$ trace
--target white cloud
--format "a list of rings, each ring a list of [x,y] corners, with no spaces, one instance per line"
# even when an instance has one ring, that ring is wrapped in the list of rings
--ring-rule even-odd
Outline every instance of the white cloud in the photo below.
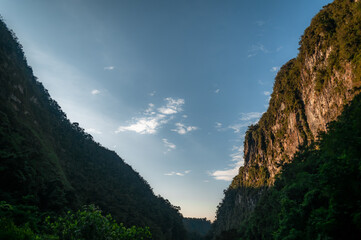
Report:
[[[234,146],[232,150],[233,151],[234,151],[231,155],[230,153],[231,161],[234,163],[230,164],[230,166],[231,168],[223,170],[217,170],[210,173],[210,174],[214,179],[219,180],[230,181],[238,174],[239,170],[240,167],[243,166],[244,162],[243,153],[243,147],[240,147]]]
[[[251,112],[247,113],[241,113],[241,117],[240,120],[245,121],[256,119],[258,120],[261,116],[262,116],[263,112]]]
[[[251,112],[247,113],[241,113],[240,122],[228,126],[228,128],[234,130],[234,133],[241,133],[246,131],[247,127],[258,122],[259,118],[262,116],[263,112]]]
[[[103,70],[110,70],[108,71],[113,70],[116,68],[113,66],[107,66],[103,68],[105,69]]]
[[[260,52],[267,53],[269,53],[268,49],[262,44],[259,43],[259,44],[252,45],[250,50],[248,51],[249,53],[248,58],[255,56]]]
[[[162,140],[164,144],[164,145],[167,149],[168,150],[164,153],[169,152],[172,150],[176,149],[176,145],[168,141],[168,139],[164,138]]]
[[[169,97],[165,99],[167,102],[166,106],[159,108],[158,109],[158,110],[160,113],[168,115],[177,113],[183,110],[182,107],[183,104],[184,106],[184,99],[174,99]]]
[[[182,111],[182,106],[184,103],[184,99],[180,99],[166,98],[165,101],[167,102],[165,106],[155,109],[155,105],[153,103],[149,103],[147,109],[142,113],[142,117],[133,118],[131,124],[124,126],[119,126],[115,133],[127,131],[133,131],[140,134],[155,134],[158,128],[167,123],[172,119],[172,115]]]
[[[243,146],[233,146],[230,154],[229,155],[230,159],[230,163],[227,168],[221,170],[217,170],[209,173],[214,179],[218,180],[231,181],[238,173],[240,167],[244,165],[244,159],[243,154],[244,156]],[[237,139],[244,138],[244,132],[246,131],[247,127],[258,122],[259,118],[264,114],[260,112],[250,112],[248,113],[241,113],[241,117],[237,123],[228,126],[228,129],[231,129],[238,135]],[[216,127],[221,128],[222,124],[216,122]],[[243,135],[239,136],[240,132]]]
[[[165,173],[164,175],[169,176],[185,176],[185,175],[190,173],[191,171],[192,170],[187,170],[183,172],[175,172],[173,171],[169,173]]]
[[[156,131],[160,124],[160,117],[147,117],[143,118],[137,118],[135,123],[131,124],[127,126],[119,126],[117,130],[114,132],[117,133],[127,131],[133,131],[137,133],[144,134],[152,134],[156,133]]]
[[[152,97],[155,96],[156,92],[157,91],[154,91],[148,94],[148,95]]]
[[[188,116],[184,114],[185,115],[182,115],[183,118],[187,118]]]
[[[174,125],[178,128],[170,130],[176,132],[179,134],[183,135],[191,131],[197,130],[198,128],[194,126],[185,126],[185,125],[181,123],[177,123]]]
[[[239,169],[241,165],[235,165],[232,169],[222,170],[218,170],[211,173],[211,176],[215,178],[214,179],[218,180],[231,181],[238,173]]]
[[[102,134],[102,132],[93,128],[88,128],[90,129],[85,129],[85,133],[86,132],[90,134]]]
[[[231,155],[230,153],[231,160],[232,162],[236,162],[238,164],[239,162],[242,166],[243,164],[243,154],[244,150],[243,146],[233,146],[232,151],[234,151]]]
[[[246,130],[244,129],[253,123],[251,122],[243,122],[245,123],[240,123],[234,124],[229,126],[229,128],[234,130],[234,133],[241,133],[243,129],[244,130]]]
[[[265,91],[262,93],[266,96],[270,96],[271,93],[269,91]]]
[[[144,114],[147,115],[153,115],[157,113],[154,111],[154,106],[156,106],[152,103],[150,103],[149,102],[148,107],[145,111]]]
[[[100,91],[96,89],[92,90],[91,93],[92,95],[96,95],[100,93]]]
[[[258,80],[258,84],[263,85],[264,85],[266,84],[267,83],[261,80]]]
[[[215,129],[219,132],[228,131],[226,130],[233,129],[229,126],[226,126],[225,128],[221,122],[215,122],[215,126],[214,124]]]
[[[271,68],[270,71],[273,72],[277,72],[280,68],[277,66],[275,66]]]
[[[213,92],[217,94],[220,92],[220,89],[217,89]]]

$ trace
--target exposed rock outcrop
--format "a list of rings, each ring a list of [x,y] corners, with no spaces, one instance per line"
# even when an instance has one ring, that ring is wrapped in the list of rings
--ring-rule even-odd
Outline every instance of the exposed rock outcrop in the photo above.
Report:
[[[284,164],[291,161],[300,146],[309,144],[317,138],[320,131],[325,131],[328,123],[335,120],[342,112],[344,105],[351,101],[356,94],[360,92],[360,75],[357,70],[361,63],[357,53],[350,52],[350,48],[357,52],[360,48],[360,42],[341,38],[352,32],[351,23],[356,28],[361,28],[357,22],[361,22],[360,5],[359,1],[343,0],[337,0],[326,7],[312,20],[311,26],[307,28],[301,40],[300,52],[297,58],[291,60],[282,67],[276,77],[273,91],[268,109],[257,124],[249,127],[245,137],[244,146],[244,154],[245,164],[239,169],[239,173],[233,180],[229,188],[225,192],[225,198],[218,208],[217,217],[212,229],[214,237],[225,231],[238,228],[240,222],[245,220],[252,211],[264,189],[273,184],[276,177],[280,172]]]

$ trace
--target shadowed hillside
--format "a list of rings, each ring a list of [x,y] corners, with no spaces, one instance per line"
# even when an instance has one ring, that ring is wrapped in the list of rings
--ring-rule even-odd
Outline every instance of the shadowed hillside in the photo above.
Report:
[[[2,20],[0,26],[0,176],[0,200],[15,205],[33,206],[41,212],[60,214],[70,209],[79,209],[82,205],[93,204],[98,206],[106,213],[111,213],[116,220],[123,223],[127,226],[148,226],[153,235],[154,239],[184,239],[185,233],[179,208],[174,206],[167,200],[155,195],[147,182],[115,153],[101,146],[76,123],[70,123],[65,114],[33,74],[32,69],[28,66],[21,46],[18,42],[13,32],[8,29]]]

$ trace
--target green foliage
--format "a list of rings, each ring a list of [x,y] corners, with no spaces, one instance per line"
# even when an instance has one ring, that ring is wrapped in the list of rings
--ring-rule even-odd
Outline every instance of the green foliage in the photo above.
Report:
[[[28,240],[39,239],[27,225],[19,227],[15,225],[12,221],[6,218],[1,218],[0,221],[0,239],[7,240]]]
[[[65,114],[33,74],[32,69],[28,66],[22,48],[13,32],[7,29],[5,24],[1,19],[0,24],[0,199],[17,206],[33,206],[39,209],[39,213],[45,213],[50,212],[55,215],[71,210],[79,209],[81,206],[93,203],[103,209],[105,213],[110,213],[119,222],[124,222],[127,228],[134,225],[142,227],[149,227],[153,237],[157,239],[184,239],[186,234],[178,207],[174,206],[167,200],[154,194],[148,183],[113,151],[107,149],[94,142],[92,136],[88,134],[76,123],[70,123]],[[17,217],[13,219],[15,226],[22,226]],[[31,199],[24,199],[24,196],[32,196]]]
[[[254,149],[248,153],[257,152],[250,156],[245,155],[245,159],[248,165],[245,171],[252,172],[253,177],[257,171],[258,166],[267,164],[267,159],[261,157],[266,153],[271,157],[275,152],[271,146],[277,145],[287,132],[290,113],[295,113],[298,125],[297,127],[304,143],[314,138],[313,137],[308,125],[301,93],[303,87],[302,84],[301,73],[308,75],[312,73],[306,71],[311,71],[316,75],[309,76],[310,80],[314,76],[315,91],[320,93],[329,83],[332,76],[334,78],[335,86],[340,95],[344,95],[345,87],[341,80],[336,78],[335,71],[345,71],[345,64],[352,63],[353,73],[354,88],[361,89],[361,2],[357,2],[349,0],[337,0],[326,6],[313,18],[311,24],[305,31],[300,41],[300,51],[297,58],[291,60],[282,66],[276,77],[272,95],[267,112],[263,114],[257,125],[250,127],[246,133],[245,142],[249,142]],[[237,175],[231,185],[232,189],[243,186],[251,186],[258,187],[262,184],[269,184],[267,180],[262,183],[259,181],[260,177],[246,178]],[[307,69],[305,61],[314,54],[317,54],[313,69]],[[278,124],[279,128],[274,132],[269,127],[274,126]],[[282,144],[278,144],[282,152]],[[288,156],[283,156],[286,162]],[[326,51],[330,51],[327,56]]]
[[[361,154],[360,150],[361,146],[361,94],[355,98],[350,106],[345,108],[343,113],[336,122],[329,124],[327,133],[323,133],[318,141],[310,146],[301,148],[291,163],[284,166],[282,173],[277,179],[274,186],[267,190],[258,203],[253,213],[248,220],[244,222],[240,228],[241,239],[358,239],[361,233]]]
[[[45,217],[45,215],[39,212],[36,208],[22,205],[12,205],[3,201],[0,204],[0,239],[19,240],[60,240],[103,240],[142,240],[153,239],[148,227],[141,228],[133,226],[129,228],[124,227],[123,224],[119,224],[112,218],[110,214],[103,216],[100,209],[93,205],[81,207],[83,208],[75,212],[69,211],[63,215],[54,215]]]
[[[250,126],[245,137],[245,165],[240,168],[239,173],[233,180],[218,209],[216,227],[212,227],[218,235],[222,229],[237,228],[236,224],[243,222],[241,229],[243,239],[272,239],[276,237],[280,239],[302,239],[302,235],[309,239],[328,239],[322,236],[331,236],[330,229],[337,228],[332,225],[336,222],[348,229],[340,220],[331,218],[331,212],[339,213],[348,209],[339,210],[326,204],[318,208],[315,204],[324,201],[337,201],[329,196],[324,196],[326,183],[321,181],[323,174],[316,171],[328,157],[322,155],[324,149],[318,150],[311,148],[303,149],[295,159],[289,159],[287,148],[289,138],[286,133],[296,129],[289,129],[291,116],[296,118],[296,127],[301,138],[297,139],[308,147],[315,139],[308,124],[304,99],[308,105],[313,92],[308,93],[308,86],[314,85],[314,89],[317,95],[325,94],[326,99],[336,93],[336,99],[345,100],[348,96],[352,96],[361,91],[361,1],[349,0],[337,0],[324,7],[312,20],[311,24],[305,31],[301,38],[298,56],[288,62],[281,68],[276,77],[268,109],[256,125]],[[258,199],[251,192],[273,183],[266,168],[261,168],[270,164],[274,167],[281,167],[285,164],[300,159],[312,159],[294,163],[292,167],[286,166],[281,178],[276,181],[276,186],[261,198],[261,203],[253,208]],[[346,169],[331,165],[341,173],[357,168],[355,164]],[[352,78],[353,84],[352,90],[344,77]],[[251,218],[243,217],[254,209],[254,213]],[[234,192],[241,192],[242,197],[236,198]],[[280,179],[286,179],[294,184],[289,185]],[[352,218],[360,220],[360,216],[356,214]],[[313,189],[317,185],[321,189]],[[254,201],[248,201],[252,196]],[[275,158],[282,160],[276,162]],[[341,158],[335,161],[341,162]],[[313,211],[311,206],[316,207]],[[334,172],[329,168],[330,173]]]
[[[317,71],[315,82],[316,80],[315,86],[315,90],[319,92],[323,89],[324,84],[327,80],[329,77],[329,75],[328,75],[326,70],[324,69]]]
[[[130,228],[126,228],[121,224],[117,224],[110,215],[103,216],[100,210],[92,205],[83,208],[74,213],[69,211],[65,216],[56,218],[55,221],[51,221],[49,216],[46,220],[52,234],[59,236],[59,239],[68,240],[142,240],[151,239],[151,234],[148,228],[141,228],[133,226]]]
[[[206,235],[209,231],[211,226],[211,222],[205,218],[183,218],[183,223],[188,234],[188,239],[191,240],[199,240],[204,239]]]
[[[317,73],[315,91],[322,91],[324,84],[333,75],[333,69],[341,70],[341,65],[347,62],[353,63],[354,69],[354,81],[360,81],[361,79],[360,63],[361,45],[361,2],[357,2],[349,0],[337,0],[333,3],[325,6],[323,10],[313,18],[310,26],[306,30],[300,41],[300,53],[298,58],[302,63],[306,57],[312,55],[317,50],[325,52],[330,46],[333,50],[329,57],[327,66],[316,69]],[[355,86],[359,87],[357,83]]]

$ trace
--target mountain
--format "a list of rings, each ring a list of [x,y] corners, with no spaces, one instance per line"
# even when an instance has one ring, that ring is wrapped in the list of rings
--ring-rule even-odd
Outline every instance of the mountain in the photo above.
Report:
[[[211,222],[205,218],[184,218],[183,221],[186,231],[187,229],[188,235],[188,239],[191,240],[200,240],[205,238],[207,233],[209,232],[211,226]]]
[[[313,19],[301,38],[298,56],[285,64],[276,75],[273,91],[267,112],[265,112],[257,124],[250,126],[246,134],[244,144],[244,163],[226,191],[223,201],[218,206],[216,220],[212,226],[211,235],[215,238],[223,232],[223,236],[230,235],[229,240],[242,225],[247,222],[260,198],[265,195],[274,184],[277,177],[281,174],[284,165],[292,162],[299,148],[312,145],[319,137],[321,132],[327,131],[328,124],[336,119],[343,111],[345,106],[360,92],[361,82],[361,2],[357,0],[336,0],[331,4],[325,6]]]
[[[148,226],[154,239],[184,239],[186,234],[179,209],[160,196],[155,196],[149,184],[114,152],[103,147],[81,128],[78,123],[71,123],[59,106],[50,96],[47,91],[34,75],[32,69],[28,65],[21,46],[13,32],[7,28],[6,24],[1,19],[0,24],[0,195],[1,204],[5,202],[14,205],[33,206],[43,213],[61,214],[67,211],[80,209],[84,205],[93,204],[100,207],[105,213],[111,213],[116,220],[127,226]]]
[[[276,179],[275,183],[261,197],[250,217],[242,223],[234,235],[235,239],[345,239],[356,240],[360,238],[361,232],[361,121],[361,94],[358,94],[344,110],[337,120],[328,124],[326,133],[320,133],[318,140],[307,146],[302,146],[293,158],[291,163],[284,165],[282,172]]]

